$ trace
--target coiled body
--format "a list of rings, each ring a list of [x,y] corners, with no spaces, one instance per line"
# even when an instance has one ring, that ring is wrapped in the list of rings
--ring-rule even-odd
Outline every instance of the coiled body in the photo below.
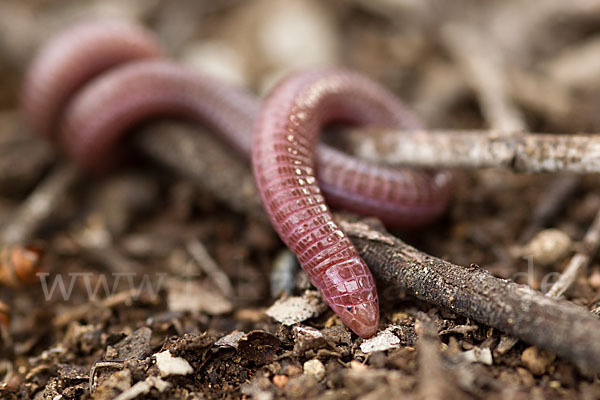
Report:
[[[306,113],[271,107],[273,114],[261,116],[259,133],[267,126],[285,129],[298,126],[293,143],[261,133],[255,144],[259,148],[254,154],[255,170],[267,208],[283,240],[294,249],[304,267],[332,306],[366,296],[375,301],[376,293],[370,273],[349,242],[332,223],[319,187],[328,203],[360,214],[380,217],[387,225],[407,227],[428,223],[442,213],[450,197],[450,173],[393,169],[364,162],[323,144],[317,144],[317,131],[322,124],[334,120],[391,127],[421,128],[419,121],[386,91],[355,74],[332,70],[325,72],[313,72],[304,77],[292,79],[294,90],[287,89],[291,84],[284,84],[269,99],[269,105],[285,100],[285,104],[297,104],[292,95],[302,91],[302,84],[312,84],[315,78],[324,87],[336,87],[339,93],[350,94],[344,104],[338,96],[325,96],[318,110],[306,107]],[[81,25],[63,33],[40,52],[27,76],[23,96],[23,107],[33,127],[41,134],[55,139],[73,159],[90,170],[105,169],[121,152],[117,145],[123,134],[144,120],[158,116],[182,116],[207,125],[218,133],[243,156],[250,158],[253,130],[260,107],[259,101],[243,91],[222,84],[162,58],[162,52],[149,33],[140,28],[118,23],[95,22]],[[339,282],[337,277],[320,273],[323,268],[340,261],[349,268],[335,268],[345,278],[346,272],[354,274],[358,290],[346,281],[346,294],[339,298],[324,281]],[[372,335],[377,324],[378,307],[368,307],[372,315],[362,327],[350,326],[362,336]],[[321,246],[313,238],[328,241],[336,237],[341,246],[328,247],[331,258],[317,263],[325,254],[313,252]],[[311,215],[310,221],[301,220],[295,212],[313,203],[323,213]],[[296,182],[294,189],[278,195],[279,186],[265,186],[264,179],[277,178],[283,188],[288,188],[288,177]],[[294,195],[300,208],[294,208],[288,198]],[[284,173],[286,179],[280,179],[273,171]],[[306,186],[296,184],[300,178],[305,178]],[[291,149],[299,154],[287,152],[290,145],[296,146]],[[277,151],[267,156],[269,147]],[[312,99],[306,98],[303,104],[308,105]],[[313,94],[326,92],[309,90]]]

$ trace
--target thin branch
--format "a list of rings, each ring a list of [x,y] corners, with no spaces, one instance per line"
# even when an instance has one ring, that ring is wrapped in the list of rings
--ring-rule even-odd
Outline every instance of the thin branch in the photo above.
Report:
[[[365,223],[340,219],[340,225],[356,245],[360,253],[377,277],[392,287],[404,289],[416,297],[517,337],[540,348],[553,352],[573,362],[584,370],[600,372],[600,322],[584,309],[571,303],[550,298],[525,286],[494,277],[488,272],[475,266],[461,267],[422,253],[386,232]],[[209,158],[214,161],[217,154],[225,149],[224,145],[210,146],[196,129],[180,124],[162,124],[163,134],[156,136],[157,128],[147,129],[136,138],[137,143],[152,147],[155,151],[148,155],[191,177],[194,183],[203,189],[221,170],[224,161],[204,165],[204,174],[194,174],[192,170],[202,160]],[[250,195],[240,190],[231,191],[230,187],[241,187],[252,178],[249,168],[239,158],[229,157],[227,168],[237,171],[236,181],[211,187],[217,197],[249,215],[265,215],[259,202]],[[188,146],[175,145],[172,141],[174,131]],[[202,146],[189,144],[202,141]]]
[[[600,245],[600,212],[598,212],[592,224],[586,233],[582,242],[582,249],[573,256],[559,279],[555,282],[546,295],[550,297],[558,298],[571,287],[576,280],[580,273],[586,270],[592,258],[597,252]]]
[[[0,111],[0,192],[5,193],[15,193],[30,189],[35,185],[56,159],[56,154],[51,144],[33,136],[28,130],[19,111],[14,109]]]
[[[449,383],[442,366],[441,343],[435,323],[424,313],[419,313],[415,325],[415,330],[419,338],[418,344],[419,368],[419,394],[422,399],[445,399],[449,398],[448,392],[454,388]]]
[[[253,177],[247,165],[240,161],[240,157],[211,134],[201,134],[202,130],[182,122],[167,122],[154,123],[134,138],[137,146],[147,155],[178,173],[198,183],[201,190],[209,192],[222,202],[229,205],[234,211],[246,214],[258,219],[267,220],[257,193]]]
[[[345,132],[345,138],[349,141],[347,146],[353,153],[362,158],[394,165],[407,165],[434,168],[446,167],[477,168],[491,167],[508,169],[517,172],[537,173],[550,172],[600,173],[600,136],[579,134],[531,134],[518,131],[504,132],[481,130],[442,130],[403,132],[364,129]]]
[[[584,89],[597,88],[600,83],[600,60],[598,56],[600,49],[600,36],[597,35],[574,46],[568,46],[566,50],[558,54],[555,58],[550,60],[546,63],[545,68],[550,78],[561,85],[575,88]]]
[[[31,237],[50,215],[60,203],[68,189],[80,177],[80,171],[71,164],[62,164],[55,167],[40,185],[39,184],[18,210],[12,221],[4,228],[0,234],[2,243],[21,243],[30,239]]]
[[[410,246],[379,228],[366,223],[341,220],[340,225],[357,247],[361,255],[378,278],[395,288],[403,288],[410,294],[429,303],[449,309],[456,313],[497,329],[570,360],[584,371],[600,372],[600,322],[584,308],[569,302],[552,299],[526,286],[493,277],[489,272],[476,266],[462,267],[425,254]]]
[[[564,209],[566,205],[580,186],[581,176],[569,174],[567,175],[561,175],[554,179],[543,194],[541,199],[532,212],[532,217],[529,219],[528,224],[519,237],[519,242],[525,243],[532,239],[536,233],[548,225],[551,220],[556,217],[559,212]]]
[[[527,108],[540,114],[555,126],[565,126],[565,128],[572,128],[573,119],[568,116],[573,113],[574,105],[576,102],[574,97],[570,90],[557,82],[546,74],[535,70],[526,70],[521,68],[513,67],[508,70],[508,78],[510,81],[510,94],[515,101]],[[543,97],[539,93],[544,93]]]
[[[520,111],[515,107],[510,98],[509,87],[504,70],[503,61],[499,52],[495,51],[493,46],[489,46],[490,40],[481,34],[481,30],[467,27],[463,24],[449,24],[442,29],[442,41],[454,57],[463,73],[465,79],[477,94],[485,118],[491,128],[498,129],[503,131],[520,130],[526,129],[524,119]]]
[[[199,267],[206,273],[224,296],[229,297],[233,296],[234,290],[229,278],[212,257],[202,242],[197,239],[192,239],[185,244],[187,250],[194,259]]]

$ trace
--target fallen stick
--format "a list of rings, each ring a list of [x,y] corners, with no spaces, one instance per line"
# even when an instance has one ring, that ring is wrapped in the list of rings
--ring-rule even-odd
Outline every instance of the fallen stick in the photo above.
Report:
[[[133,138],[138,148],[149,157],[179,174],[186,177],[199,186],[202,191],[210,193],[237,212],[243,213],[264,221],[268,221],[259,198],[249,166],[243,162],[237,154],[212,135],[198,128],[182,122],[166,121],[155,123],[149,126]]]
[[[600,372],[600,321],[583,308],[570,302],[549,298],[526,286],[494,277],[487,271],[476,266],[464,267],[424,254],[381,229],[365,223],[342,220],[340,226],[356,245],[361,255],[377,278],[394,287],[405,289],[407,293],[436,306],[440,306],[516,337],[526,342],[570,360],[583,371]]]
[[[585,371],[600,372],[600,321],[583,308],[571,303],[550,298],[525,286],[494,277],[488,272],[476,266],[464,267],[452,264],[421,252],[382,230],[364,222],[355,222],[341,217],[340,225],[353,241],[364,259],[379,279],[394,287],[404,289],[409,293],[436,306],[448,308],[456,313],[517,337],[542,349],[550,351],[571,361]],[[166,123],[147,128],[134,138],[135,143],[150,157],[184,174],[205,191],[208,186],[217,197],[237,210],[250,215],[264,215],[255,190],[245,186],[253,180],[249,167],[216,140],[209,140],[195,128],[180,123]],[[214,182],[220,174],[236,181],[221,181],[220,185]],[[195,168],[203,159],[204,163],[199,172]]]
[[[442,366],[442,355],[440,349],[441,343],[437,328],[434,322],[425,313],[419,313],[415,325],[415,330],[419,338],[417,346],[418,350],[419,378],[419,390],[420,398],[425,399],[438,400],[455,397],[447,395],[455,390],[454,382],[449,379]]]
[[[568,134],[537,134],[518,131],[512,132],[502,132],[490,130],[442,130],[399,132],[372,129],[368,130],[363,129],[344,132],[344,136],[347,143],[346,147],[359,157],[393,165],[407,165],[434,168],[446,167],[477,168],[491,167],[508,169],[517,172],[533,173],[552,172],[600,173],[600,135]]]
[[[509,85],[502,55],[494,46],[488,46],[491,40],[475,28],[462,23],[449,23],[442,28],[441,41],[455,60],[463,74],[465,80],[477,94],[484,118],[492,128],[504,130],[525,130],[525,123],[522,113],[512,102],[509,95]]]
[[[0,232],[0,243],[7,244],[22,243],[28,241],[37,230],[53,212],[58,204],[63,200],[65,193],[71,185],[73,185],[81,175],[78,169],[73,165],[69,163],[64,163],[56,166],[43,181],[29,196],[16,213],[14,217]]]

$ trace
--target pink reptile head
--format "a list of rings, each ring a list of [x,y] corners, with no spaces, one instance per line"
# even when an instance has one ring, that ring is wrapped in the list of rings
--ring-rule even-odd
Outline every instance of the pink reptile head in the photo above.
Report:
[[[372,277],[362,259],[355,257],[329,268],[323,273],[322,282],[322,289],[325,300],[332,309],[342,320],[348,326],[358,335],[362,337],[370,337],[376,332],[379,321],[378,297]],[[365,274],[356,276],[361,271]]]

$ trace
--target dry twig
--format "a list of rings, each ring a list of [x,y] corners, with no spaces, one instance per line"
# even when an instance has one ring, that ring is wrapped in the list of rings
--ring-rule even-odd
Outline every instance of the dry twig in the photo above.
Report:
[[[575,135],[563,134],[535,134],[518,131],[504,132],[481,130],[441,130],[402,132],[363,129],[346,132],[345,136],[349,142],[348,146],[357,156],[374,161],[387,163],[393,165],[407,165],[434,168],[446,167],[479,168],[491,167],[508,169],[517,172],[535,173],[548,172],[600,173],[600,136],[580,134]]]
[[[504,131],[525,130],[524,120],[520,112],[512,103],[509,96],[509,86],[503,69],[503,61],[499,54],[495,52],[493,46],[489,46],[490,40],[478,30],[461,25],[449,24],[442,29],[442,41],[457,61],[465,79],[477,94],[486,120],[492,128]]]
[[[77,180],[80,175],[79,169],[70,164],[60,164],[54,169],[26,200],[17,212],[13,220],[5,227],[1,233],[1,241],[4,243],[21,243],[27,241],[50,215],[58,205],[70,186]]]
[[[207,274],[225,297],[229,297],[233,296],[234,290],[229,278],[217,264],[215,260],[211,257],[206,248],[201,241],[197,239],[194,239],[186,242],[186,248],[195,260],[197,265]]]
[[[600,212],[598,212],[592,224],[586,233],[583,239],[581,249],[571,259],[559,279],[555,282],[546,295],[550,297],[558,298],[571,287],[581,272],[587,269],[592,257],[596,254],[600,245]]]
[[[500,330],[545,350],[553,352],[571,361],[585,371],[600,372],[600,322],[585,309],[570,302],[552,299],[526,286],[493,277],[489,272],[476,266],[461,267],[425,254],[408,245],[377,227],[361,222],[342,220],[340,225],[357,247],[361,255],[378,278],[394,287],[406,289],[409,294],[435,305],[447,308],[454,312]]]
[[[256,218],[266,220],[256,189],[253,176],[249,172],[248,168],[231,149],[223,144],[211,134],[199,134],[198,129],[182,122],[163,122],[147,127],[144,132],[135,138],[137,146],[141,148],[144,153],[195,182],[201,183],[200,190],[211,193],[218,199],[228,205],[235,211],[247,214]]]
[[[449,388],[447,379],[442,366],[442,359],[440,350],[441,342],[439,338],[436,326],[426,314],[420,313],[415,323],[415,330],[419,338],[418,346],[420,383],[420,395],[422,399],[445,399],[449,398],[448,393]]]
[[[546,63],[546,69],[551,79],[566,87],[572,87],[582,89],[596,89],[600,83],[600,58],[597,56],[600,49],[600,36],[595,36],[575,46],[570,46],[567,50],[562,52],[553,59]]]
[[[555,179],[545,191],[542,198],[533,211],[531,219],[528,221],[528,225],[519,237],[519,241],[523,243],[527,242],[532,239],[537,232],[547,226],[550,221],[564,208],[567,202],[580,186],[580,177],[576,175],[561,175]]]

